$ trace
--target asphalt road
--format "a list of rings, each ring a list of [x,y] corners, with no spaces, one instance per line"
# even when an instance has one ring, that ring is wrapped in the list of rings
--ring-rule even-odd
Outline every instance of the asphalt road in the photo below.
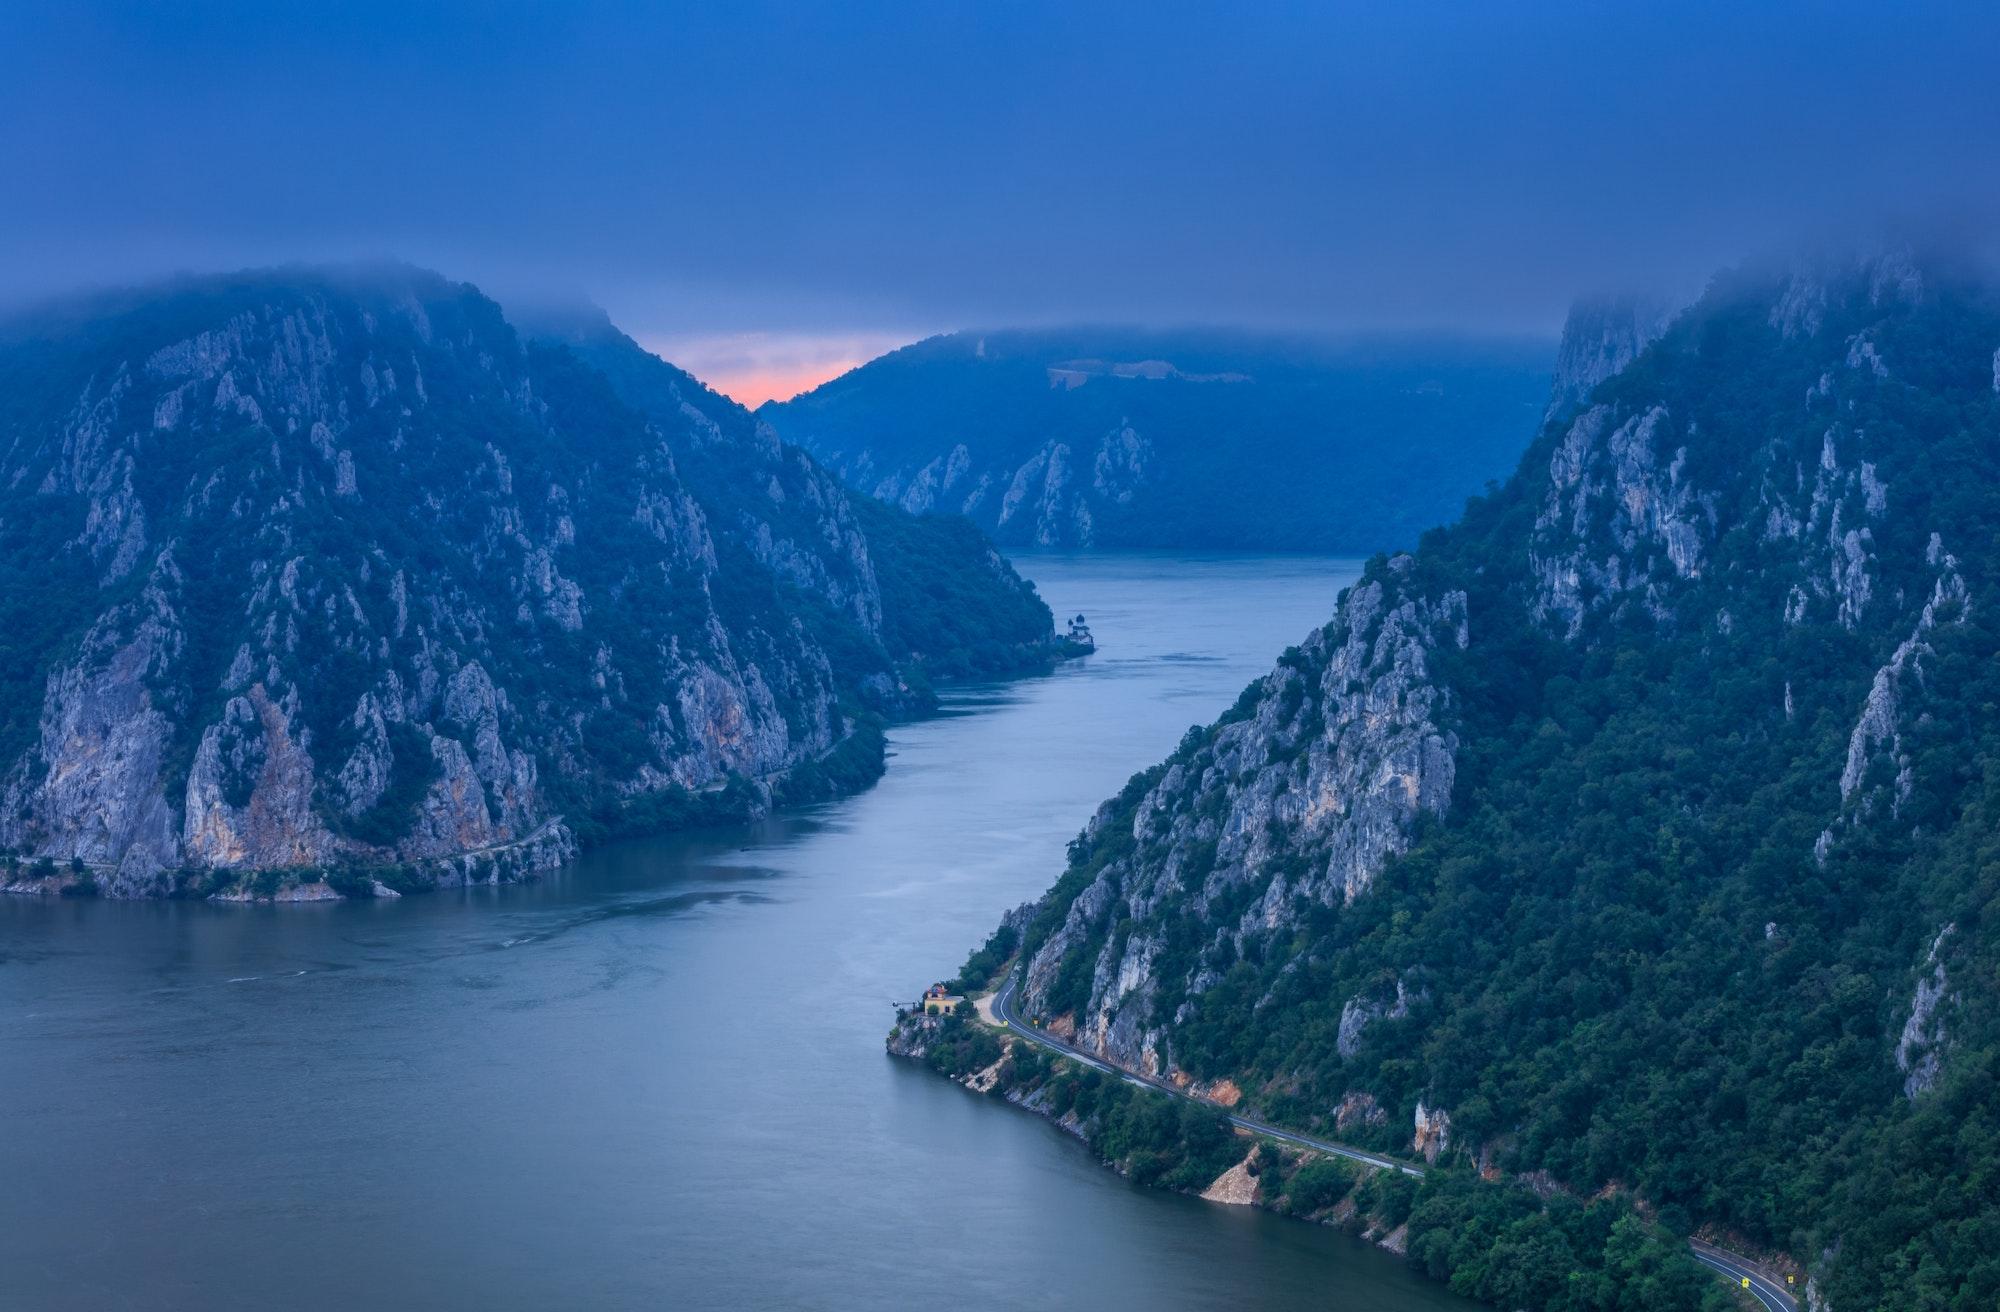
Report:
[[[1722,1274],[1732,1284],[1740,1285],[1746,1277],[1750,1282],[1749,1290],[1761,1305],[1772,1312],[1796,1312],[1797,1301],[1783,1283],[1744,1257],[1699,1241],[1691,1241],[1691,1248],[1697,1260]]]
[[[1163,1081],[1118,1068],[1021,1021],[1013,1006],[1017,979],[1011,972],[992,1002],[993,1014],[1011,1031],[1030,1042],[1138,1086],[1194,1101],[1208,1101]],[[1797,1301],[1784,1284],[1746,1257],[1701,1241],[1690,1241],[1695,1258],[1738,1286],[1747,1278],[1749,1291],[1768,1312],[1797,1312]],[[1281,1129],[1221,1109],[1232,1125],[1270,1138],[1420,1178],[1424,1169],[1367,1151]]]

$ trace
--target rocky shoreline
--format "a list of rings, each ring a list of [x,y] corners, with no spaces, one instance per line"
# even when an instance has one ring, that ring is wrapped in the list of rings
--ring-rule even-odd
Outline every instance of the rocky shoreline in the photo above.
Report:
[[[9,321],[0,374],[16,386],[0,486],[7,665],[0,707],[0,854],[22,854],[0,876],[15,891],[115,897],[354,897],[533,876],[611,838],[728,820],[861,787],[880,774],[882,722],[929,708],[933,680],[1001,677],[1046,665],[1062,652],[1048,607],[970,524],[915,517],[858,496],[744,410],[640,347],[595,310],[512,317],[472,287],[405,265],[211,274],[57,304]]]
[[[588,842],[560,815],[553,815],[521,839],[476,849],[401,860],[367,860],[350,855],[330,865],[184,867],[167,872],[165,897],[237,904],[295,904],[393,898],[434,890],[530,881],[545,876],[606,841],[756,820],[795,806],[858,794],[880,780],[886,766],[883,724],[916,721],[935,713],[935,698],[927,692],[898,717],[866,716],[820,757],[754,777],[734,776],[677,796],[681,808],[664,818],[638,816],[610,826],[585,826],[596,838]],[[81,898],[117,895],[118,862],[37,857],[0,848],[0,894]],[[1040,665],[1023,667],[1010,677],[1026,677],[1095,650],[1052,634]],[[627,799],[630,809],[658,808],[659,795]]]
[[[1182,1133],[1162,1163],[1155,1148],[1138,1150],[1144,1155],[1108,1156],[1105,1150],[1108,1109],[1077,1099],[1077,1085],[1159,1099],[1068,1058],[1040,1052],[1015,1035],[994,1027],[982,996],[975,1021],[918,1012],[900,1014],[886,1041],[889,1055],[920,1062],[972,1092],[998,1098],[1041,1117],[1090,1146],[1103,1164],[1129,1179],[1227,1205],[1252,1207],[1340,1229],[1399,1256],[1407,1256],[1408,1225],[1401,1215],[1412,1191],[1408,1177],[1268,1139],[1230,1126],[1214,1109],[1191,1103],[1184,1106],[1222,1129],[1226,1151],[1212,1138]],[[1387,1188],[1369,1188],[1378,1174],[1397,1176]]]
[[[1616,1188],[1581,1197],[1552,1180],[1511,1179],[1459,1157],[1428,1167],[1421,1176],[1265,1137],[1236,1126],[1210,1100],[1178,1099],[1031,1043],[996,1023],[986,995],[948,1015],[901,1010],[886,1042],[889,1055],[922,1063],[963,1087],[1042,1116],[1086,1143],[1102,1163],[1134,1182],[1232,1206],[1249,1206],[1338,1229],[1392,1254],[1456,1292],[1505,1309],[1552,1305],[1606,1311],[1630,1306],[1621,1292],[1642,1284],[1658,1297],[1648,1305],[1718,1312],[1739,1306],[1735,1298],[1641,1199]],[[1804,1287],[1812,1312],[1825,1312],[1810,1281]],[[1797,1264],[1780,1260],[1775,1269],[1797,1271]]]
[[[580,849],[575,838],[556,816],[519,841],[489,848],[394,864],[346,864],[336,867],[187,867],[171,872],[168,898],[239,904],[300,904],[348,900],[395,899],[410,893],[532,880],[575,858]],[[101,897],[117,869],[115,863],[70,861],[59,865],[45,858],[30,862],[9,854],[0,867],[0,894],[86,898]]]

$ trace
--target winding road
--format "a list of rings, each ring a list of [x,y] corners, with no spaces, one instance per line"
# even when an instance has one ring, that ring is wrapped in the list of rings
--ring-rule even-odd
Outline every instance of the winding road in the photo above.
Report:
[[[1740,1284],[1746,1278],[1749,1282],[1748,1289],[1763,1307],[1773,1312],[1796,1312],[1797,1300],[1778,1279],[1745,1257],[1697,1240],[1690,1240],[1691,1250],[1698,1261],[1721,1274],[1733,1284]]]
[[[1175,1097],[1216,1105],[1169,1083],[1114,1066],[1023,1022],[1014,1008],[1017,976],[1011,971],[991,1002],[993,1016],[1006,1028],[1027,1041],[1070,1058],[1136,1086],[1150,1088]],[[1783,1282],[1747,1257],[1697,1240],[1690,1243],[1694,1258],[1739,1286],[1747,1279],[1749,1291],[1768,1312],[1797,1312],[1798,1303]],[[1425,1169],[1363,1150],[1274,1127],[1221,1108],[1228,1121],[1236,1127],[1280,1141],[1421,1178]]]

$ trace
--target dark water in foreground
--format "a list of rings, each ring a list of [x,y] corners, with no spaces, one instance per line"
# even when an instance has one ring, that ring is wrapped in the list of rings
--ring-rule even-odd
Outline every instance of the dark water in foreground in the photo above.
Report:
[[[953,969],[1007,907],[1041,892],[1059,871],[1064,846],[1099,800],[1231,702],[1244,684],[1330,613],[1347,561],[1035,556],[1022,562],[1058,613],[1087,612],[1105,651],[1046,679],[954,694],[949,716],[895,731],[889,775],[866,795],[747,830],[632,844],[592,854],[564,877],[535,886],[407,898],[399,903],[267,908],[0,899],[0,1308],[1295,1308],[1404,1312],[1467,1307],[1376,1251],[1321,1228],[1129,1187],[1046,1122],[965,1092],[882,1053],[892,1000]]]

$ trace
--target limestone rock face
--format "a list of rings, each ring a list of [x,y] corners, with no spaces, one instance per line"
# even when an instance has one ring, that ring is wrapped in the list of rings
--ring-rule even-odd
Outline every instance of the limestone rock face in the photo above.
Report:
[[[420,882],[515,877],[569,856],[579,808],[601,830],[650,793],[701,794],[742,778],[754,803],[846,740],[854,701],[885,712],[908,708],[897,666],[914,655],[891,627],[863,514],[833,478],[750,416],[600,323],[585,346],[526,339],[475,289],[406,267],[271,273],[199,280],[25,316],[0,335],[0,389],[23,398],[0,417],[0,522],[8,546],[4,624],[40,636],[34,683],[8,687],[0,730],[0,843],[32,860],[81,861],[112,895],[164,893],[207,871],[318,871],[400,865]],[[1029,654],[1051,643],[1048,612],[990,549],[967,556],[970,587],[992,589],[1033,632],[990,635]],[[902,554],[922,526],[882,511]]]
[[[289,689],[290,709],[273,702],[260,682],[245,695],[229,699],[219,719],[205,728],[189,775],[185,798],[184,859],[196,865],[264,867],[314,865],[331,859],[336,842],[315,810],[316,769],[307,746],[294,732],[293,719],[297,712],[297,688]]]
[[[1247,1156],[1216,1178],[1200,1195],[1204,1200],[1232,1205],[1251,1205],[1257,1200],[1257,1180],[1250,1170],[1251,1156]]]
[[[1536,614],[1574,638],[1589,608],[1633,594],[1656,617],[1666,613],[1664,593],[1673,582],[1699,577],[1716,518],[1716,497],[1696,490],[1686,475],[1687,448],[1667,446],[1673,422],[1665,407],[1654,406],[1618,421],[1611,407],[1598,404],[1576,417],[1549,462],[1548,490],[1539,516],[1532,564],[1538,583]]]
[[[1393,999],[1356,995],[1343,1004],[1335,1050],[1344,1059],[1351,1059],[1358,1054],[1363,1036],[1368,1026],[1379,1020],[1400,1020],[1408,1015],[1411,996],[1406,984],[1400,978],[1396,981]]]
[[[1336,1110],[1334,1122],[1337,1131],[1344,1134],[1386,1124],[1388,1119],[1387,1113],[1372,1094],[1350,1091],[1343,1096]]]
[[[119,879],[134,886],[146,886],[179,857],[179,825],[160,788],[172,725],[158,705],[147,682],[175,656],[179,646],[177,619],[156,591],[147,605],[108,613],[94,624],[75,661],[50,673],[42,701],[39,742],[32,750],[46,772],[33,773],[25,759],[15,764],[0,800],[0,839],[8,846],[115,867]]]
[[[1641,294],[1590,297],[1575,304],[1569,312],[1558,349],[1550,398],[1544,417],[1545,421],[1560,419],[1580,406],[1598,384],[1622,372],[1645,348],[1662,335],[1671,322],[1676,308],[1666,298]]]
[[[2000,288],[1989,275],[1884,254],[1789,270],[1733,270],[1616,372],[1617,348],[1579,358],[1588,394],[1559,401],[1513,478],[1411,554],[1373,558],[1329,622],[1090,818],[1057,881],[1026,923],[1015,982],[1025,1009],[1104,1060],[1198,1088],[1229,1081],[1247,1114],[1584,1194],[1612,1184],[1720,1199],[1733,1172],[1842,1181],[1772,1218],[1719,1202],[1698,1222],[1831,1243],[1814,1275],[1844,1305],[1893,1307],[1919,1264],[1929,1291],[1974,1287],[1978,1255],[1932,1242],[1997,1214],[1969,1179],[1994,1099],[1975,1062],[2000,1025],[1990,887],[2000,730],[1993,524],[2000,523],[1991,351],[2000,331]],[[1647,1133],[1619,1147],[1606,1127],[1667,1124],[1683,1113],[1703,1117],[1698,1140]],[[1963,1150],[1920,1162],[1907,1143],[1959,1132]],[[1890,1229],[1873,1210],[1889,1177],[1908,1206]],[[1792,1127],[1782,1148],[1764,1141],[1777,1119]]]
[[[940,496],[970,485],[958,512],[972,514],[979,510],[989,487],[1005,484],[998,503],[996,530],[1046,546],[1089,546],[1097,543],[1096,510],[1130,504],[1142,489],[1155,454],[1151,443],[1126,422],[1099,436],[1094,449],[1075,453],[1067,442],[1049,441],[1010,473],[1000,469],[974,478],[965,446],[955,447],[938,478],[937,461],[924,467],[908,491],[896,496],[898,479],[885,480],[875,491],[913,511],[933,505]]]
[[[1904,1093],[1912,1100],[1934,1088],[1941,1074],[1947,1038],[1943,1009],[1948,999],[1949,978],[1940,955],[1956,926],[1947,923],[1932,941],[1924,963],[1925,971],[1917,981],[1911,998],[1909,1015],[1901,1031],[1894,1053],[1897,1070],[1905,1076]]]
[[[792,401],[771,404],[758,412],[853,486],[917,514],[964,514],[1004,544],[1066,547],[1197,546],[1362,552],[1412,544],[1421,530],[1450,516],[1485,480],[1508,470],[1531,432],[1522,419],[1547,398],[1548,349],[1540,344],[1390,345],[1264,338],[1244,334],[1081,330],[946,335],[902,348]]]
[[[1411,1149],[1433,1165],[1450,1146],[1451,1117],[1442,1108],[1428,1107],[1420,1100],[1417,1104],[1414,1116],[1414,1127]]]
[[[1847,754],[1838,780],[1843,813],[1821,834],[1814,847],[1815,862],[1824,865],[1838,838],[1879,815],[1899,817],[1914,788],[1913,762],[1905,738],[1925,710],[1925,661],[1936,654],[1930,637],[1942,626],[1957,627],[1966,624],[1971,600],[1957,563],[1934,534],[1925,559],[1938,569],[1936,581],[1909,633],[1876,671],[1847,742]],[[1886,757],[1888,771],[1875,768]]]
[[[1549,452],[1528,556],[1536,584],[1531,604],[1539,620],[1573,640],[1595,615],[1643,614],[1654,625],[1684,624],[1681,601],[1714,572],[1717,549],[1731,532],[1751,533],[1764,546],[1754,563],[1762,578],[1786,577],[1785,619],[1795,625],[1825,618],[1856,632],[1880,605],[1880,531],[1897,495],[1882,472],[1880,439],[1853,418],[1862,399],[1895,382],[1867,329],[1843,342],[1825,342],[1824,366],[1800,402],[1820,434],[1811,444],[1780,440],[1748,445],[1718,461],[1696,415],[1614,385],[1588,404],[1551,406],[1557,435]],[[1828,283],[1795,273],[1771,313],[1773,325],[1794,336],[1812,340],[1825,317]],[[1921,283],[1894,277],[1880,283],[1885,307],[1920,294]],[[1730,625],[1736,615],[1712,612],[1698,618]],[[1685,359],[1691,348],[1684,340],[1665,348]],[[1599,384],[1618,375],[1592,375]]]
[[[1457,739],[1441,724],[1450,696],[1431,678],[1430,659],[1438,649],[1462,650],[1470,640],[1463,593],[1425,597],[1405,581],[1410,562],[1401,558],[1345,594],[1334,622],[1313,635],[1246,695],[1249,714],[1227,721],[1163,768],[1127,812],[1110,805],[1100,811],[1081,842],[1130,850],[1103,866],[1027,964],[1023,1001],[1031,1011],[1064,1012],[1079,1001],[1078,1038],[1103,1054],[1156,1074],[1172,1067],[1171,1053],[1160,1050],[1169,1019],[1190,1015],[1214,974],[1200,963],[1173,978],[1160,978],[1156,961],[1169,939],[1197,932],[1211,954],[1235,954],[1251,941],[1283,937],[1309,905],[1346,906],[1365,893],[1386,862],[1405,850],[1418,817],[1445,813],[1453,791]],[[1078,952],[1091,954],[1088,993],[1076,990]],[[1132,924],[1123,938],[1103,935],[1108,921]]]

